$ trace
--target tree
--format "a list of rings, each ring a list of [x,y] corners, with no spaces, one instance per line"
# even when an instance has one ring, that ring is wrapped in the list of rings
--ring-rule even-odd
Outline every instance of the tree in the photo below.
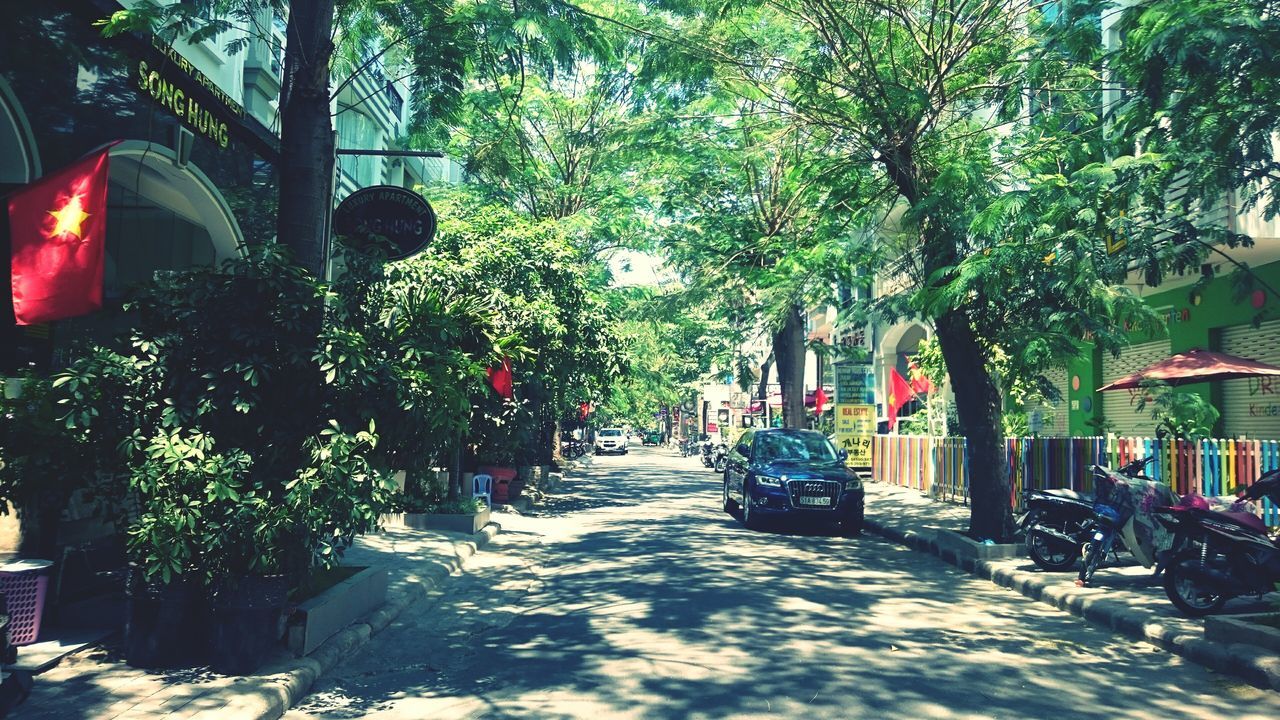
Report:
[[[1280,91],[1272,80],[1280,69],[1273,49],[1280,38],[1274,4],[1258,0],[1229,0],[1114,3],[1097,0],[1079,0],[1065,4],[1053,30],[1063,46],[1073,49],[1079,62],[1104,66],[1114,99],[1108,111],[1112,181],[1106,215],[1112,235],[1128,244],[1124,253],[1140,267],[1148,284],[1158,285],[1168,271],[1197,271],[1207,255],[1215,254],[1234,266],[1233,283],[1242,297],[1259,285],[1278,294],[1230,249],[1252,245],[1252,240],[1217,218],[1225,203],[1228,213],[1258,208],[1267,219],[1280,212],[1280,197],[1275,190],[1280,171],[1274,140],[1280,129]],[[1105,49],[1078,39],[1096,32],[1105,14],[1118,45]]]
[[[856,213],[839,214],[843,199],[853,193],[859,179],[838,159],[824,155],[816,138],[765,103],[736,98],[724,86],[662,117],[666,151],[655,171],[665,180],[663,213],[672,219],[664,231],[663,251],[703,295],[719,295],[724,317],[745,340],[751,328],[764,327],[782,391],[784,426],[805,428],[804,381],[806,351],[805,314],[812,303],[829,301],[835,281],[849,274],[847,223]]]
[[[837,4],[808,0],[747,0],[733,4],[731,13],[687,12],[681,30],[695,38],[689,52],[717,65],[766,108],[804,131],[808,141],[864,173],[853,200],[821,210],[849,216],[848,207],[879,209],[882,220],[847,219],[874,239],[849,260],[902,285],[863,309],[883,320],[920,315],[933,324],[954,389],[960,430],[968,439],[971,468],[971,536],[1006,540],[1013,530],[1001,419],[1006,384],[1036,374],[1077,349],[1086,335],[1114,342],[1140,302],[1114,285],[1123,277],[1125,256],[1106,260],[1105,192],[1086,192],[1106,184],[1096,112],[1100,90],[1090,68],[1047,46],[1044,24],[1029,2],[969,0],[947,6],[915,0],[858,0]],[[1008,356],[1009,377],[998,375],[993,359]]]
[[[444,124],[456,107],[469,66],[481,56],[497,71],[519,75],[528,64],[554,65],[568,61],[578,44],[591,45],[594,37],[593,20],[564,12],[554,1],[536,0],[517,3],[493,0],[457,4],[427,0],[400,0],[394,3],[375,0],[188,0],[176,3],[144,0],[127,9],[119,10],[104,22],[106,34],[135,31],[190,38],[193,42],[211,41],[230,28],[247,28],[251,35],[273,44],[269,21],[274,13],[288,16],[279,107],[281,150],[279,164],[280,190],[276,237],[292,249],[298,262],[318,277],[324,274],[328,248],[326,219],[334,201],[330,193],[335,158],[330,101],[356,77],[391,61],[398,76],[412,79],[410,103],[416,110],[410,136],[419,142],[442,139]],[[248,43],[243,40],[230,48],[237,51]],[[349,73],[340,80],[334,71]]]

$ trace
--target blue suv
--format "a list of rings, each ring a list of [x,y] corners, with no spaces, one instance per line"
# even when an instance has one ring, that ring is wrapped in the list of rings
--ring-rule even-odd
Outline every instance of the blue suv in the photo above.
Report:
[[[741,521],[748,529],[757,529],[765,518],[794,518],[805,521],[837,524],[846,537],[861,534],[864,517],[864,491],[859,477],[845,466],[846,452],[838,449],[822,434],[814,431],[789,429],[747,430],[729,454],[724,476],[723,509],[728,513],[740,512]]]

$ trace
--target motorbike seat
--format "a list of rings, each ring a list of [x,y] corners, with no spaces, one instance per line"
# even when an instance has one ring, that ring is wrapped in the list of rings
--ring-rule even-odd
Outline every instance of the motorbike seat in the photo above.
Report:
[[[1041,494],[1084,503],[1091,504],[1094,500],[1093,496],[1073,490],[1064,488],[1053,489],[1037,491]]]
[[[1243,526],[1261,533],[1266,534],[1268,530],[1264,522],[1257,516],[1247,512],[1221,512],[1220,514],[1225,516]]]

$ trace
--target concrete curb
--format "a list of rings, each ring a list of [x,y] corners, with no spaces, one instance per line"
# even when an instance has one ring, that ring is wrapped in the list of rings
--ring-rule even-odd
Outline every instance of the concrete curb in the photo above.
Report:
[[[258,675],[225,679],[199,696],[189,696],[190,688],[179,685],[159,695],[171,695],[173,700],[184,699],[189,701],[178,712],[194,719],[277,720],[306,695],[316,680],[367,644],[372,637],[386,628],[405,610],[423,598],[453,572],[460,570],[466,561],[491,542],[502,528],[491,522],[468,540],[454,543],[455,555],[441,562],[431,563],[421,581],[393,583],[387,602],[362,619],[336,634],[305,657],[286,660],[266,667]],[[151,700],[163,702],[168,698],[157,696]]]
[[[1082,618],[1095,625],[1156,646],[1221,673],[1235,675],[1258,687],[1280,691],[1280,657],[1258,646],[1235,644],[1227,645],[1207,640],[1200,634],[1188,634],[1183,629],[1169,627],[1161,615],[1131,606],[1123,601],[1048,581],[1046,577],[1061,580],[1063,573],[1052,576],[996,566],[993,562],[958,557],[940,547],[931,532],[891,526],[866,518],[867,529],[890,540],[917,550],[931,553],[971,574]]]

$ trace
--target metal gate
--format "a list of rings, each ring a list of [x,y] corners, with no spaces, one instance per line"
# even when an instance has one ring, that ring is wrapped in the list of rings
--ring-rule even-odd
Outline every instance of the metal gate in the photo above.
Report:
[[[1222,419],[1225,435],[1229,437],[1247,437],[1257,439],[1280,439],[1280,378],[1261,377],[1222,381]],[[1225,328],[1221,331],[1220,347],[1223,352],[1275,365],[1280,365],[1280,319],[1263,323],[1257,329],[1250,325]]]
[[[1140,436],[1155,436],[1155,425],[1149,404],[1140,412],[1136,409],[1146,391],[1140,389],[1101,392],[1104,416],[1109,423],[1109,431],[1123,437]],[[1106,384],[1143,368],[1170,355],[1170,345],[1168,339],[1132,345],[1123,349],[1118,359],[1109,353],[1103,353],[1103,383]]]

